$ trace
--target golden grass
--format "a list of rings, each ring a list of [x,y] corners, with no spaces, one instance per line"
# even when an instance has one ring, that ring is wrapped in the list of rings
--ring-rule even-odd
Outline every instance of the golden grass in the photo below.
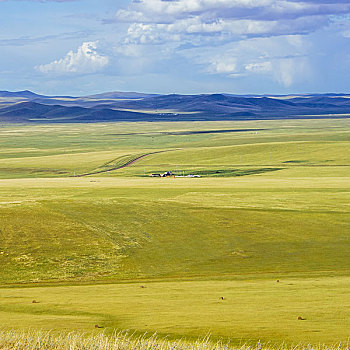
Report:
[[[13,349],[24,350],[342,350],[349,349],[349,344],[338,343],[330,346],[322,344],[316,346],[309,344],[300,344],[289,346],[285,344],[263,344],[259,342],[253,346],[248,343],[237,346],[230,345],[230,341],[221,341],[213,342],[209,336],[195,341],[189,341],[182,339],[173,341],[163,337],[159,337],[155,334],[150,336],[146,334],[140,336],[136,336],[127,332],[129,331],[122,331],[112,336],[106,336],[103,332],[93,335],[87,336],[86,334],[73,332],[66,334],[55,335],[49,332],[24,332],[20,333],[12,331],[0,331],[0,350],[7,350]]]
[[[346,341],[350,335],[349,258],[350,207],[349,152],[350,119],[331,120],[299,120],[277,121],[167,123],[112,123],[53,125],[4,125],[0,130],[0,283],[8,287],[0,289],[0,325],[4,331],[52,330],[53,333],[0,333],[0,349],[97,349],[116,344],[118,349],[220,349],[261,349],[252,345],[262,341],[266,349],[288,349],[281,342],[292,343],[332,344],[336,341]],[[276,171],[238,177],[198,178],[149,178],[146,174],[169,170],[188,173],[199,171],[248,171],[273,167]],[[108,170],[128,157],[165,150],[174,150],[144,157],[129,167],[87,177],[70,177],[98,169]],[[158,339],[127,337],[124,343],[113,333],[115,329],[135,330],[138,334],[158,332]],[[295,349],[335,349],[347,346],[300,346]],[[230,345],[214,345],[218,338],[231,339]],[[209,333],[212,341],[195,341]],[[172,343],[172,339],[185,337],[187,341]],[[231,132],[251,128],[259,131]],[[93,327],[98,322],[102,330]],[[230,132],[214,133],[219,130]]]

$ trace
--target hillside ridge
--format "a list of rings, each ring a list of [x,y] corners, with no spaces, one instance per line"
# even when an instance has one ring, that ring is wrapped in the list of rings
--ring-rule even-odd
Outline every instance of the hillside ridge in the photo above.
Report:
[[[120,121],[189,121],[212,120],[257,120],[280,119],[321,118],[342,118],[350,116],[350,95],[333,93],[327,94],[293,95],[236,95],[223,93],[190,95],[172,94],[166,95],[148,94],[133,92],[109,92],[81,97],[63,96],[45,96],[27,90],[15,92],[0,91],[0,122],[9,123],[68,123]]]

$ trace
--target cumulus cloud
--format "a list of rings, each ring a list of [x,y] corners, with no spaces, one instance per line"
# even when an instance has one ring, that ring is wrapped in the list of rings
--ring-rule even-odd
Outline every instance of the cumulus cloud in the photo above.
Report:
[[[233,78],[240,76],[247,76],[251,75],[264,74],[268,76],[273,80],[280,84],[280,85],[288,88],[294,84],[308,78],[310,73],[307,58],[303,57],[279,57],[271,58],[271,61],[255,62],[244,64],[244,62],[232,58],[222,57],[223,58],[218,58],[212,61],[208,67],[208,72],[218,74],[222,74],[228,77]]]
[[[153,51],[154,61],[160,61],[165,52],[172,50],[175,57],[185,57],[190,64],[196,64],[201,72],[234,78],[243,76],[249,78],[264,75],[264,79],[269,79],[287,88],[293,85],[307,80],[312,73],[312,64],[308,61],[313,49],[303,39],[329,29],[341,18],[347,18],[342,22],[347,22],[350,14],[350,0],[133,0],[128,6],[118,10],[114,20],[128,27],[126,34],[119,44],[124,55],[136,58],[136,53]],[[349,37],[349,28],[342,23],[342,30],[337,31],[344,37]],[[152,49],[152,45],[157,45],[157,50]]]
[[[133,23],[129,28],[124,43],[127,44],[158,44],[166,42],[176,41],[180,41],[181,39],[178,33],[170,31],[165,24],[151,24]]]
[[[233,78],[242,77],[259,79],[259,76],[264,75],[264,79],[268,79],[273,82],[287,88],[293,85],[310,79],[312,73],[312,69],[307,56],[307,53],[310,48],[308,41],[302,35],[295,35],[291,36],[286,36],[262,38],[254,38],[226,44],[220,47],[193,48],[185,51],[185,54],[188,59],[202,66],[207,73],[220,75],[224,77]]]
[[[36,69],[43,73],[54,73],[58,74],[77,73],[93,73],[98,71],[104,68],[109,62],[109,57],[100,55],[97,51],[97,42],[85,42],[78,48],[76,52],[70,50],[65,57],[54,61],[50,63],[37,66]]]
[[[317,1],[269,0],[179,0],[175,1],[153,0],[142,0],[144,1],[133,2],[128,10],[122,10],[116,14],[125,20],[129,18],[149,21],[170,20],[196,15],[201,15],[205,14],[206,17],[218,17],[241,18],[243,17],[272,19],[270,17],[278,18],[295,17],[309,15],[346,13],[349,11],[349,2],[336,0],[327,2]]]
[[[226,74],[231,75],[237,73],[237,61],[235,58],[229,57],[220,57],[222,58],[217,58],[213,59],[208,69],[209,72],[213,73]]]
[[[208,35],[224,37],[228,40],[237,40],[244,36],[271,36],[291,34],[306,34],[314,31],[329,24],[329,16],[346,14],[350,12],[350,2],[342,0],[327,1],[269,0],[178,0],[174,1],[164,0],[142,0],[132,2],[128,8],[117,11],[116,16],[116,21],[130,23],[128,38],[131,42],[148,43],[158,43],[162,41],[173,40],[182,41],[186,39],[191,40],[190,36]]]

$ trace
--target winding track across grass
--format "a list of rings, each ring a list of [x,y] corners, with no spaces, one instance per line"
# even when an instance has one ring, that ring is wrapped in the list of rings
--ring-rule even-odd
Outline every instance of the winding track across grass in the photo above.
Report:
[[[167,152],[174,151],[172,150],[161,150],[163,151],[159,151],[147,153],[128,160],[123,164],[112,168],[101,170],[94,171],[78,175],[74,176],[77,177],[82,177],[86,176],[99,174],[117,170],[127,167],[133,164],[142,159],[151,155]]]

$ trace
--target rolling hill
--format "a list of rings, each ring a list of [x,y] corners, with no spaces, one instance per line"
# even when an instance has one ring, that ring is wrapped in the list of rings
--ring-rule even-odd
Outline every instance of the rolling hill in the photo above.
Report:
[[[0,91],[0,121],[6,123],[55,123],[125,121],[184,121],[207,120],[248,120],[312,118],[347,117],[350,113],[350,99],[348,95],[340,94],[281,96],[242,96],[225,94],[177,95],[160,95],[129,92],[112,92],[82,97],[56,96],[52,97],[36,94],[29,91],[12,92]]]
[[[92,333],[113,334],[120,329],[127,329],[134,335],[154,334],[175,339],[198,339],[210,334],[223,344],[233,343],[242,350],[242,344],[259,344],[245,349],[273,349],[272,344],[278,350],[296,349],[295,344],[313,344],[299,349],[346,350],[350,326],[350,285],[349,234],[350,230],[349,149],[349,124],[347,119],[309,120],[234,121],[179,123],[11,124],[0,127],[0,324],[0,345],[3,332],[48,331],[52,334],[82,332],[84,336]],[[95,108],[43,105],[28,101],[11,106],[25,117],[37,109],[47,120],[70,111],[72,120],[85,117],[89,111],[100,112]],[[201,178],[182,177],[156,178],[147,175],[171,170],[175,175],[200,174]],[[265,102],[249,96],[251,105]],[[316,345],[338,342],[334,348]],[[214,101],[227,99],[214,95]],[[12,343],[5,349],[17,347]]]

